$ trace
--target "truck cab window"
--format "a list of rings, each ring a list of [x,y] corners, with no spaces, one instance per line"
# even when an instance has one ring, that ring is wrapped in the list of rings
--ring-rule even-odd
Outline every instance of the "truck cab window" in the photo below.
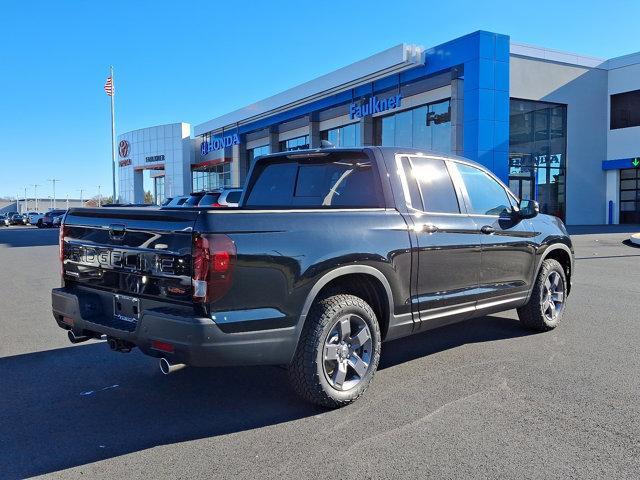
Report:
[[[259,172],[255,183],[249,192],[246,205],[251,207],[264,206],[294,206],[310,208],[362,208],[379,207],[383,205],[380,181],[374,166],[368,158],[359,156],[354,158],[333,155],[328,158],[317,161],[313,159],[295,159],[264,164],[258,167]]]
[[[465,185],[470,202],[470,213],[482,215],[499,215],[511,211],[511,202],[507,193],[504,187],[481,169],[457,162],[456,166],[461,175]]]

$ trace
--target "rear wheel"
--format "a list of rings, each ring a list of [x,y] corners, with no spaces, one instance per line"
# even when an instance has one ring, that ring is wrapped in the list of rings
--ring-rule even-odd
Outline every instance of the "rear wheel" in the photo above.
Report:
[[[529,302],[524,306],[518,309],[518,315],[522,323],[528,328],[540,331],[547,331],[556,327],[560,322],[563,316],[567,292],[567,284],[566,275],[560,263],[553,259],[548,259],[543,262],[537,277]]]
[[[300,396],[311,402],[325,407],[334,408],[349,404],[362,395],[372,380],[378,365],[380,354],[381,337],[378,321],[371,307],[361,298],[351,295],[339,294],[322,300],[313,305],[304,327],[293,362],[289,367],[289,377],[293,387]]]
[[[43,223],[41,219],[40,218],[37,222],[36,226],[39,228],[43,228]]]

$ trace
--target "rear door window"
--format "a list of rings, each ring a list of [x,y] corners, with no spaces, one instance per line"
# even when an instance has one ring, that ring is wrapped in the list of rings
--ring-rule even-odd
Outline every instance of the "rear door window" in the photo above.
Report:
[[[379,177],[374,163],[363,154],[339,153],[317,158],[317,157],[276,160],[270,159],[269,163],[259,164],[255,172],[256,178],[248,193],[246,206],[287,207],[295,206],[305,208],[367,208],[383,206],[383,196]]]
[[[412,206],[426,212],[435,213],[441,213],[460,214],[460,209],[456,191],[444,160],[425,157],[412,157],[408,160],[405,156],[402,161],[409,185],[411,196]]]

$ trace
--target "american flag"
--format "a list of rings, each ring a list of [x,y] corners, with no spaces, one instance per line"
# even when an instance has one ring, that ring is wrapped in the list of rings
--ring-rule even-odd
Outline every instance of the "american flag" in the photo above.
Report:
[[[108,76],[106,82],[104,86],[104,89],[108,96],[113,96],[114,92],[114,88],[111,76]]]

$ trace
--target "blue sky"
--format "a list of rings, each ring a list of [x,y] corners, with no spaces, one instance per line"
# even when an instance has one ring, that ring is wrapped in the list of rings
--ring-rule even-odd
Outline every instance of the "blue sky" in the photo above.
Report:
[[[0,16],[0,196],[16,196],[26,185],[39,184],[38,194],[51,195],[50,177],[62,179],[56,189],[58,198],[79,196],[78,188],[85,189],[85,198],[97,194],[97,185],[102,184],[104,193],[110,191],[110,123],[108,98],[102,88],[111,63],[116,68],[116,115],[118,132],[181,120],[195,125],[402,42],[415,43],[429,47],[479,29],[508,34],[515,41],[606,58],[623,55],[640,49],[636,34],[640,8],[638,1],[455,1],[278,1],[224,2],[206,1],[42,1],[3,0]]]

